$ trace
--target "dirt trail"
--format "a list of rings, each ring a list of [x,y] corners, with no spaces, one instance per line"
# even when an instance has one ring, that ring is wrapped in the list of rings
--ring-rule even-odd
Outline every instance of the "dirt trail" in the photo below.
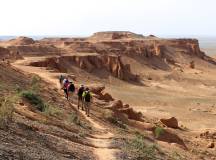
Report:
[[[95,154],[98,158],[98,160],[115,160],[116,158],[116,154],[120,150],[112,148],[112,139],[115,135],[110,132],[109,133],[109,128],[103,126],[99,123],[90,117],[87,117],[84,112],[80,111],[80,112],[91,124],[99,133],[97,134],[93,134],[91,138],[90,137],[88,138],[91,142],[94,147],[94,152]],[[63,73],[54,73],[42,67],[38,67],[28,66],[29,63],[33,61],[37,61],[42,60],[45,58],[43,57],[26,57],[22,60],[18,60],[12,64],[14,67],[27,73],[34,74],[38,75],[39,76],[45,81],[49,83],[54,87],[60,88],[57,76],[59,76]]]

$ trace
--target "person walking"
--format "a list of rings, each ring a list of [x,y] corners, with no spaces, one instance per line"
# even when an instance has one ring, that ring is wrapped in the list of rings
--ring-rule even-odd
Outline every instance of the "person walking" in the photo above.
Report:
[[[90,111],[92,99],[92,95],[89,89],[90,88],[86,88],[86,89],[83,93],[82,98],[83,96],[84,103],[86,114],[89,118],[90,115]]]
[[[69,78],[65,78],[63,81],[63,85],[62,89],[63,89],[65,94],[65,98],[68,100],[69,97],[68,92],[68,88],[70,84],[69,80],[67,79]]]
[[[85,89],[84,85],[81,85],[80,88],[79,88],[77,93],[78,97],[78,111],[80,107],[81,105],[82,110],[84,110],[83,101],[82,95]]]
[[[71,98],[71,103],[73,103],[73,95],[75,92],[75,86],[73,82],[69,82],[69,86],[68,84],[67,88],[68,100],[70,96],[71,97],[70,100]],[[71,95],[71,96],[68,95],[72,94]]]

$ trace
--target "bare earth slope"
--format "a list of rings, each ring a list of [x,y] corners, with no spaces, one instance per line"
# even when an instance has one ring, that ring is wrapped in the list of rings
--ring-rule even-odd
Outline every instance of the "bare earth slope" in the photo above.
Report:
[[[195,39],[163,39],[153,36],[145,36],[139,35],[129,32],[99,32],[88,38],[58,38],[52,39],[48,38],[37,41],[23,37],[9,41],[0,42],[4,54],[19,53],[20,57],[11,59],[6,57],[9,61],[16,61],[11,64],[18,71],[27,74],[34,74],[40,76],[49,87],[44,89],[55,91],[59,85],[57,79],[60,74],[67,74],[74,80],[77,85],[81,84],[101,86],[105,86],[105,90],[101,93],[96,93],[91,118],[86,117],[82,112],[76,112],[79,116],[82,123],[87,124],[93,129],[86,128],[84,124],[80,131],[74,133],[81,135],[81,138],[75,146],[79,151],[69,145],[78,141],[71,138],[69,142],[65,141],[63,145],[67,142],[67,151],[63,151],[59,144],[55,146],[54,157],[58,156],[63,159],[67,154],[75,157],[78,159],[86,159],[82,156],[89,156],[89,159],[129,159],[133,155],[137,155],[130,151],[125,152],[124,147],[129,143],[127,139],[136,136],[135,130],[140,133],[146,135],[145,140],[150,139],[151,143],[155,144],[162,148],[162,154],[159,152],[154,153],[158,159],[175,159],[179,157],[183,159],[215,159],[215,147],[209,147],[209,143],[214,143],[215,139],[215,131],[216,107],[215,94],[216,82],[215,71],[216,67],[215,59],[207,56],[200,50],[198,41]],[[24,101],[24,107],[20,106],[16,109],[17,113],[29,118],[31,116],[43,119],[43,114],[36,112],[36,116],[29,109],[25,109],[28,104]],[[175,129],[169,127],[165,127],[160,121],[161,118],[169,118],[172,117],[177,117],[179,128]],[[73,102],[65,105],[62,109],[70,115],[76,108],[74,98]],[[57,91],[56,96],[47,95],[43,92],[45,98],[57,99],[65,103],[61,92]],[[66,125],[67,130],[72,131],[66,124],[66,120],[60,118],[58,122],[61,123],[57,127],[61,128]],[[129,130],[119,129],[119,126],[123,127],[125,124]],[[38,132],[49,132],[50,136],[50,130],[43,129]],[[113,98],[116,100],[121,99],[124,103],[113,101]],[[112,99],[106,97],[108,93],[113,97]],[[79,144],[85,151],[79,150]],[[158,134],[161,126],[163,131]],[[112,116],[107,118],[111,111]],[[78,125],[72,125],[75,129]],[[62,137],[57,134],[57,138]],[[84,131],[86,134],[82,137]],[[38,142],[38,138],[34,141]]]

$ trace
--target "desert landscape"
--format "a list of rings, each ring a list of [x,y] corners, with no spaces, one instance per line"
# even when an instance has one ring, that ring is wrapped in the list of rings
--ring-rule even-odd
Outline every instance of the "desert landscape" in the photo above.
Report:
[[[155,159],[168,160],[190,159],[199,160],[216,160],[216,141],[216,76],[216,61],[213,56],[209,56],[201,50],[197,39],[165,39],[152,35],[146,36],[127,31],[107,31],[94,33],[92,36],[79,38],[45,38],[37,40],[27,37],[18,37],[14,39],[0,41],[0,53],[1,57],[0,72],[1,107],[0,112],[0,159],[66,159],[82,159],[111,160],[118,159],[131,160],[142,159],[151,160]],[[66,100],[59,84],[60,75],[69,76],[70,80],[74,82],[76,89],[82,84],[89,87],[94,96],[90,117],[86,116],[84,112],[77,109],[77,95],[71,96],[70,101]]]

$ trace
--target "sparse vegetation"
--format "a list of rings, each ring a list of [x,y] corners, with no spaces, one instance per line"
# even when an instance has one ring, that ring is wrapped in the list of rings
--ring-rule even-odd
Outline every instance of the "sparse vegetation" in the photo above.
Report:
[[[69,116],[69,121],[72,123],[79,125],[81,125],[80,119],[79,118],[75,113],[71,113]]]
[[[124,150],[127,155],[127,156],[132,157],[129,159],[136,160],[157,160],[157,147],[154,145],[147,145],[145,142],[144,136],[140,134],[138,134],[132,139],[127,141],[126,144],[124,148]]]
[[[127,126],[119,119],[113,115],[111,114],[109,114],[104,117],[111,123],[117,126],[118,127],[122,128],[123,129],[127,129]]]
[[[39,95],[33,92],[33,91],[28,90],[26,91],[22,91],[21,93],[21,97],[25,98],[29,103],[35,106],[36,106],[37,109],[43,112],[47,106],[46,105]]]
[[[62,115],[63,114],[62,110],[61,110],[55,106],[49,105],[51,104],[46,104],[43,112],[44,112],[45,115],[52,116],[57,116],[57,117]]]
[[[190,68],[193,69],[195,68],[195,63],[196,62],[192,61],[190,63]]]
[[[6,127],[4,126],[8,125],[8,123],[12,121],[14,110],[14,105],[16,98],[13,96],[7,96],[9,97],[4,97],[4,98],[0,100],[0,127]]]
[[[36,92],[38,92],[39,91],[41,78],[38,76],[33,76],[31,82],[31,90],[32,90]]]
[[[173,160],[184,160],[186,158],[184,158],[179,154],[177,152],[173,152],[170,158]]]
[[[164,128],[160,127],[156,127],[154,133],[155,133],[155,137],[158,138],[163,134],[164,134]]]

